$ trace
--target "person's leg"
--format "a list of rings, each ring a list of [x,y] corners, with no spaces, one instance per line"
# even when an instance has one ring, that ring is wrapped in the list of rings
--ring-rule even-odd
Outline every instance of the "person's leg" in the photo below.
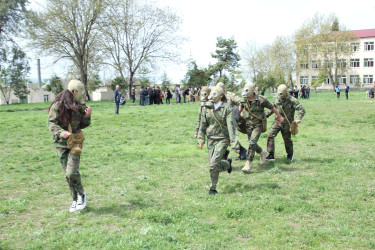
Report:
[[[272,160],[274,159],[274,155],[275,149],[274,139],[277,135],[281,128],[278,123],[277,121],[274,121],[267,136],[267,150],[269,154],[269,155],[267,158],[267,160]]]
[[[56,148],[58,157],[59,157],[60,163],[67,182],[69,187],[70,193],[74,202],[75,201],[77,200],[77,193],[75,189],[69,180],[66,176],[68,162],[68,158],[70,151],[69,149],[65,148]]]
[[[282,136],[284,141],[286,153],[287,153],[287,157],[289,160],[293,160],[293,153],[294,155],[293,146],[293,142],[291,138],[291,133],[289,129],[289,126],[287,126],[281,130]]]
[[[256,127],[252,132],[250,137],[249,144],[248,160],[251,162],[252,162],[256,151],[259,155],[262,151],[262,149],[257,143],[259,139],[262,132],[262,128],[260,127]]]
[[[230,167],[230,165],[228,161],[224,159],[224,156],[226,152],[228,146],[228,142],[222,141],[215,141],[209,140],[208,143],[209,162],[210,166],[210,170],[211,184],[210,191],[216,191],[219,175],[219,173],[223,171],[227,171]]]
[[[116,104],[115,114],[118,114],[119,112],[119,104],[117,101]]]

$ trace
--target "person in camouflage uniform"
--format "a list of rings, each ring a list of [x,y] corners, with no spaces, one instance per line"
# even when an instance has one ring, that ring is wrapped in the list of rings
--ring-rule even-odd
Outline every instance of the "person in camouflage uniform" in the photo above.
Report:
[[[276,114],[280,121],[283,121],[284,118],[280,115],[276,108],[268,101],[266,97],[255,94],[255,84],[251,83],[247,83],[244,87],[242,94],[241,106],[239,107],[240,115],[243,120],[244,126],[245,131],[248,136],[249,140],[249,146],[246,164],[242,169],[242,172],[249,173],[251,168],[251,164],[254,158],[255,152],[260,153],[260,164],[263,165],[266,163],[266,153],[257,143],[262,132],[263,123],[262,119],[266,119],[264,109],[265,108],[272,110]]]
[[[201,103],[199,111],[197,124],[194,137],[197,138],[198,136],[200,125],[202,113],[205,111],[205,107],[207,100],[208,102],[208,97],[210,93],[211,89],[209,87],[205,86],[200,90],[200,97]]]
[[[219,82],[215,85],[222,88],[224,92],[224,95],[223,100],[231,106],[232,110],[233,116],[238,125],[240,120],[239,109],[239,107],[241,103],[241,98],[237,96],[236,95],[235,93],[227,91],[225,86],[224,83],[220,82]],[[240,143],[240,153],[238,158],[234,159],[235,160],[244,160],[248,157],[246,157],[247,153],[247,151]],[[243,130],[239,129],[238,130],[238,131],[243,132]]]
[[[229,158],[225,159],[227,148],[230,145],[235,152],[239,152],[239,145],[235,120],[233,119],[231,107],[222,101],[224,94],[222,88],[216,86],[212,88],[209,98],[212,101],[211,106],[207,104],[202,113],[200,126],[198,134],[198,146],[202,149],[205,142],[206,135],[207,137],[207,144],[210,168],[211,186],[209,192],[210,195],[218,194],[216,189],[220,172],[225,171],[231,173],[232,169],[231,162],[233,161]]]
[[[267,150],[269,154],[266,159],[269,161],[274,161],[274,156],[275,150],[274,139],[281,130],[282,136],[284,141],[285,147],[287,154],[287,158],[292,162],[294,154],[293,149],[293,143],[291,137],[290,127],[290,123],[294,122],[298,124],[300,123],[305,113],[304,107],[299,103],[297,99],[289,95],[288,94],[287,87],[284,83],[278,87],[278,94],[276,102],[274,103],[274,107],[278,110],[281,116],[285,118],[284,122],[280,122],[276,116],[267,137]],[[294,115],[297,110],[297,115],[294,120]],[[268,117],[274,113],[270,112],[267,116]]]
[[[86,204],[86,195],[81,180],[81,176],[78,170],[80,161],[80,153],[73,153],[71,149],[67,147],[69,138],[77,134],[81,133],[81,129],[88,127],[91,122],[91,116],[92,108],[88,106],[85,106],[85,91],[84,86],[79,80],[71,80],[68,85],[68,89],[61,92],[50,105],[48,117],[48,127],[53,136],[54,142],[61,165],[73,199],[73,202],[69,210],[71,213],[85,208]]]

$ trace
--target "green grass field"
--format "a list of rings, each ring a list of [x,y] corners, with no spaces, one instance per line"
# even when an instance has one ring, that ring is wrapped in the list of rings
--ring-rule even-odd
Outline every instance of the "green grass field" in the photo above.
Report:
[[[48,104],[40,104],[0,106],[0,249],[24,248],[29,249],[58,248],[68,249],[81,248],[98,249],[267,249],[271,248],[314,249],[375,249],[375,196],[374,133],[375,125],[374,100],[366,100],[364,92],[350,92],[350,100],[345,100],[343,94],[338,101],[334,92],[313,94],[309,100],[300,100],[306,109],[306,114],[299,128],[299,134],[294,137],[295,159],[291,164],[285,160],[286,154],[280,133],[276,139],[276,161],[263,167],[259,166],[259,154],[255,158],[252,174],[244,174],[240,171],[246,161],[234,161],[234,171],[230,174],[220,173],[217,196],[208,196],[210,180],[206,147],[201,151],[193,138],[199,104],[167,105],[141,107],[125,105],[120,107],[120,115],[114,115],[114,104],[110,102],[95,102],[89,103],[93,108],[92,125],[84,131],[86,138],[80,169],[89,204],[85,210],[72,214],[67,211],[72,201],[46,124]],[[260,147],[266,148],[266,132],[259,140]],[[240,142],[246,146],[246,135],[240,134]],[[231,152],[230,157],[237,156]]]

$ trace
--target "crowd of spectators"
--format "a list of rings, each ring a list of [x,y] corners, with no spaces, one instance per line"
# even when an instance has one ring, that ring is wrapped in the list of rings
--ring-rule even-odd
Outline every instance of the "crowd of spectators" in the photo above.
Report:
[[[173,96],[172,92],[168,87],[163,91],[159,86],[153,87],[155,86],[146,87],[142,86],[139,93],[140,99],[140,105],[143,106],[156,104],[157,105],[164,104],[163,99],[164,99],[166,104],[170,104],[170,101]],[[183,97],[183,103],[199,101],[199,93],[200,89],[199,86],[195,86],[195,88],[187,88],[181,91],[180,85],[177,85],[173,91],[175,99],[177,104],[181,104],[181,97]],[[134,104],[135,98],[135,90],[133,88],[130,96]]]

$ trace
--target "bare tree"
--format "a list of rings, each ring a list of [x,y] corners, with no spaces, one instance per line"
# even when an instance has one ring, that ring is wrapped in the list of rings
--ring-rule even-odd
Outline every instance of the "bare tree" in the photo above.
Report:
[[[87,91],[87,87],[89,72],[89,65],[95,62],[100,54],[97,49],[99,35],[98,24],[106,9],[110,1],[86,0],[46,0],[46,5],[42,11],[30,13],[29,17],[28,34],[28,38],[30,38],[30,45],[34,48],[39,49],[39,52],[45,55],[50,55],[56,58],[56,62],[62,59],[67,59],[71,61],[79,73],[79,77],[85,86],[88,99],[91,100]]]
[[[267,75],[266,74],[266,72],[269,72],[270,68],[270,59],[268,56],[269,47],[268,45],[264,45],[260,47],[253,41],[246,44],[246,47],[241,50],[241,57],[243,58],[244,62],[244,67],[243,71],[247,73],[253,81],[256,79],[259,74]]]
[[[103,41],[102,45],[107,56],[111,59],[108,63],[118,72],[123,79],[129,79],[128,85],[130,90],[134,82],[134,78],[140,67],[149,64],[153,65],[156,61],[163,60],[176,60],[177,54],[174,49],[182,42],[183,38],[178,33],[181,22],[180,17],[173,13],[171,9],[157,7],[148,1],[136,0],[117,0],[108,11],[106,22],[102,25]]]
[[[296,65],[295,61],[296,57],[294,39],[293,37],[282,36],[278,36],[275,40],[270,46],[269,49],[268,54],[271,60],[272,72],[273,70],[274,74],[285,80],[286,83],[287,81],[292,89],[293,87],[293,83],[292,76],[295,71]]]

